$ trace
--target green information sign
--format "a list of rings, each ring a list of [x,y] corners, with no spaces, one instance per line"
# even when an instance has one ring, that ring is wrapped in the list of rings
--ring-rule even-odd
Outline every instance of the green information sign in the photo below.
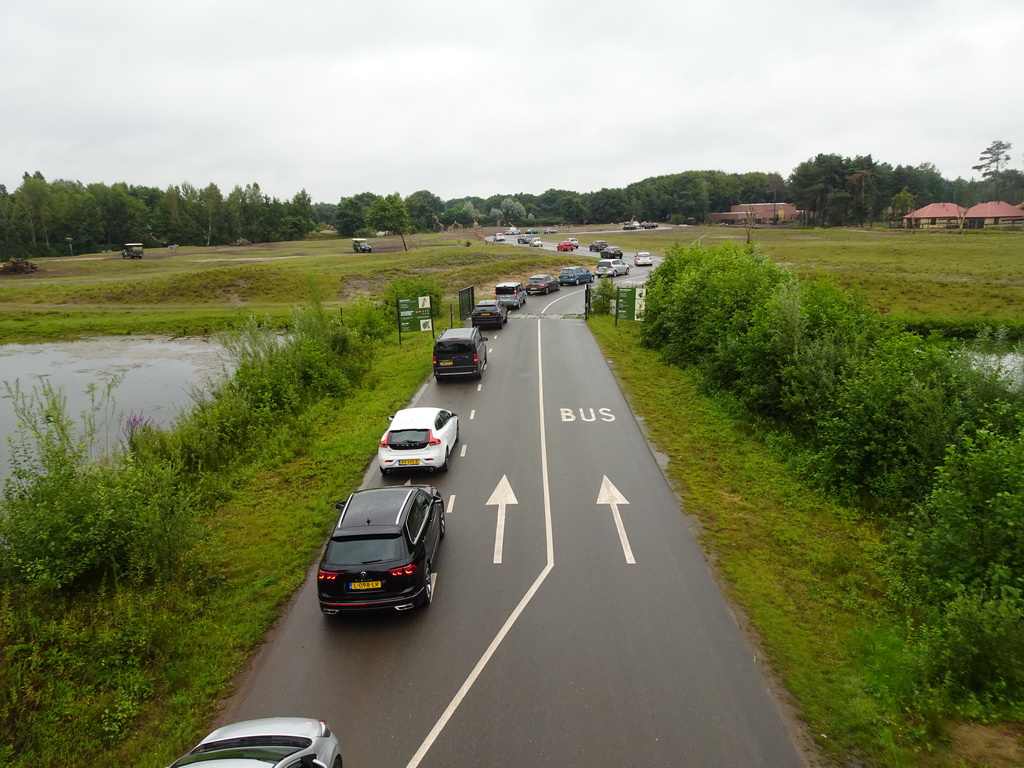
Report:
[[[401,332],[409,332],[432,331],[431,308],[430,296],[422,296],[415,298],[398,300],[399,327]]]
[[[616,314],[616,319],[635,320],[642,320],[645,307],[646,291],[646,286],[617,287]]]

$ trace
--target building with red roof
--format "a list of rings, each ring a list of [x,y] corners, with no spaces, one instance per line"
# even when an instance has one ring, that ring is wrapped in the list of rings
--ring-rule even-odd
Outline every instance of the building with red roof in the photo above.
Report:
[[[966,213],[965,228],[972,229],[979,229],[992,226],[997,226],[1011,228],[1019,228],[1024,226],[1024,212],[1021,208],[1002,201],[992,201],[985,203],[981,203],[970,208]]]
[[[799,214],[794,204],[783,202],[777,203],[756,203],[732,205],[729,212],[709,213],[707,218],[709,222],[726,223],[746,223],[748,216],[752,216],[755,224],[776,223],[788,223],[796,220]]]
[[[912,228],[954,228],[959,227],[961,219],[966,213],[966,209],[954,203],[932,203],[908,214],[903,217],[906,226]]]

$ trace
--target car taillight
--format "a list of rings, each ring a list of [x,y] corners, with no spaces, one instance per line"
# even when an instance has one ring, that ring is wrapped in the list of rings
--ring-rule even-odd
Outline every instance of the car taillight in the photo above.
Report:
[[[478,353],[474,353],[473,358],[474,365],[475,363],[476,365],[479,361],[479,357]]]
[[[435,354],[433,357],[433,365],[436,366],[437,364],[437,359]]]
[[[390,569],[388,573],[392,576],[411,576],[415,574],[418,569],[417,564],[411,563],[399,568]]]
[[[389,434],[391,433],[385,433],[385,434],[380,443],[381,448],[382,447],[388,447],[389,443],[388,442]]]
[[[441,440],[435,436],[431,429],[430,436],[428,441],[428,445],[439,445],[441,442]]]
[[[318,573],[318,580],[323,581],[329,581],[337,579],[338,573],[334,572],[327,571],[321,569]]]

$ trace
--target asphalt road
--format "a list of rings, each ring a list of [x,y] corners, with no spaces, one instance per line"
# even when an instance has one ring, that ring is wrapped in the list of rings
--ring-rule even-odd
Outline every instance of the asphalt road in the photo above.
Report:
[[[582,313],[582,286],[546,296],[532,296],[501,331],[489,331],[488,366],[481,381],[428,383],[415,403],[449,408],[460,414],[462,437],[449,474],[381,478],[374,465],[367,472],[367,485],[430,481],[440,487],[448,506],[448,533],[436,562],[434,600],[428,608],[395,615],[324,618],[317,607],[314,570],[238,684],[219,722],[286,714],[326,718],[339,734],[347,768],[435,767],[700,766],[786,768],[806,765],[738,627],[606,363],[582,320],[563,316]],[[636,269],[621,282],[637,282]]]

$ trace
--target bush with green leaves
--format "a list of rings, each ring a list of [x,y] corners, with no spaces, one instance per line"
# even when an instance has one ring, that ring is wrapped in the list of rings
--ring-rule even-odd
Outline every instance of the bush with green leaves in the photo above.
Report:
[[[381,310],[392,327],[396,327],[398,316],[397,303],[399,299],[414,299],[424,296],[430,297],[431,303],[431,318],[436,319],[441,317],[442,311],[443,291],[436,281],[427,277],[400,277],[390,282],[381,299]]]
[[[1024,714],[1024,602],[1019,590],[1006,588],[996,596],[960,591],[928,625],[922,627],[921,639],[923,655],[922,687],[932,691],[932,695],[944,700],[951,711],[962,716],[987,720],[997,718],[1020,719]]]
[[[102,585],[113,579],[161,578],[178,570],[182,554],[188,550],[195,516],[189,493],[177,484],[177,476],[165,461],[140,467],[124,454],[92,457],[89,447],[97,442],[98,427],[93,417],[80,426],[67,414],[65,397],[45,382],[32,396],[11,392],[20,426],[15,436],[10,439],[12,470],[0,498],[0,571],[5,581],[46,592]]]
[[[700,244],[672,249],[649,280],[642,339],[671,362],[694,370],[708,389],[728,393],[729,404],[744,407],[775,445],[786,448],[795,465],[834,495],[886,522],[886,546],[893,558],[892,594],[906,605],[909,623],[918,630],[903,648],[909,667],[902,683],[908,707],[927,719],[929,713],[953,711],[973,717],[1020,715],[1024,686],[1024,388],[1022,372],[998,365],[969,343],[955,348],[910,333],[827,280],[804,281],[765,260],[755,250],[736,245],[707,248]]]
[[[917,594],[930,605],[941,605],[965,591],[990,597],[1000,596],[1007,590],[1024,594],[1024,428],[1019,428],[1016,434],[1000,434],[990,424],[962,437],[947,453],[930,494],[909,516],[902,535],[905,568]]]
[[[607,315],[612,313],[615,305],[616,295],[617,294],[615,284],[610,280],[601,280],[591,294],[590,312],[596,315]]]
[[[730,347],[734,340],[749,329],[754,310],[779,283],[792,279],[790,273],[761,255],[755,246],[743,246],[731,243],[708,249],[698,242],[686,248],[676,247],[668,251],[662,263],[649,277],[642,337],[647,344],[659,349],[671,363],[693,365],[728,379],[727,370],[732,367]]]

